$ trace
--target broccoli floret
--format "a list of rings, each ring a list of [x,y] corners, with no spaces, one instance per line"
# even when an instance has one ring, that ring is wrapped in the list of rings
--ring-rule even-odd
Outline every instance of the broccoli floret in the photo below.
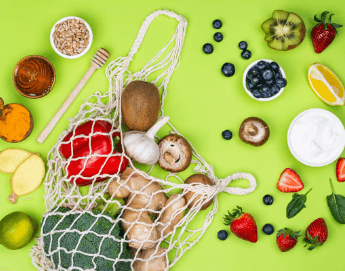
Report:
[[[54,210],[66,214],[65,216],[55,214],[51,212],[43,219],[42,224],[44,225],[42,229],[44,245],[44,251],[54,264],[56,268],[60,267],[71,270],[79,270],[74,268],[78,267],[84,270],[89,269],[100,271],[112,271],[116,259],[132,259],[131,253],[126,242],[121,242],[123,238],[122,230],[119,222],[112,221],[110,213],[104,213],[98,218],[92,215],[101,213],[97,210],[93,214],[88,212],[80,213],[74,213],[70,208],[64,207],[60,207]],[[128,261],[118,261],[115,265],[115,271],[127,271],[131,270],[131,263]],[[85,253],[95,255],[99,253],[96,257],[83,254]],[[71,232],[72,229],[80,231],[78,232]],[[52,234],[54,227],[57,232]],[[107,235],[113,236],[117,241]],[[74,248],[78,251],[73,253]],[[114,260],[104,259],[106,257]],[[58,243],[60,248],[66,249],[58,249]],[[74,221],[74,225],[71,226]]]

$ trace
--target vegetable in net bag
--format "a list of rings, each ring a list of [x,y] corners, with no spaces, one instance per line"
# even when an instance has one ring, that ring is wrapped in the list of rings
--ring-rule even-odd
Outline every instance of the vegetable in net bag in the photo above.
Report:
[[[160,75],[150,83],[156,84],[161,93],[160,119],[164,118],[163,106],[167,91],[167,86],[173,71],[178,67],[187,24],[186,18],[167,10],[157,10],[147,17],[142,26],[128,56],[115,59],[107,67],[106,74],[110,84],[108,92],[103,95],[98,92],[91,96],[82,106],[78,114],[71,121],[67,130],[61,134],[57,142],[48,155],[48,171],[45,186],[45,202],[48,211],[43,215],[41,234],[31,252],[32,261],[38,270],[115,270],[119,271],[140,270],[169,270],[184,253],[199,241],[212,221],[218,208],[217,193],[226,192],[230,194],[245,195],[254,191],[256,187],[256,180],[250,173],[236,173],[223,179],[217,179],[211,166],[199,155],[190,143],[192,154],[191,167],[195,173],[187,179],[186,184],[177,173],[167,172],[164,178],[159,178],[149,175],[154,167],[147,172],[140,170],[126,154],[123,150],[122,141],[124,134],[122,129],[121,96],[123,89],[131,82],[137,80],[147,81],[148,76],[159,71]],[[133,74],[128,69],[130,63],[139,48],[152,21],[162,13],[178,21],[176,32],[167,45],[139,71]],[[226,186],[234,179],[247,179],[250,185],[247,189]],[[200,226],[192,221],[199,211],[206,209],[213,202],[212,210],[203,212],[205,217]],[[180,135],[169,121],[164,127],[169,127],[172,135]]]

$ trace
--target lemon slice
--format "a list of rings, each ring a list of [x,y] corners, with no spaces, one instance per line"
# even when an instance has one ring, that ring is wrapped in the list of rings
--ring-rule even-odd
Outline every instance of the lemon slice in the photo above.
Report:
[[[319,63],[314,63],[309,67],[308,74],[308,81],[316,95],[327,104],[334,106],[340,105],[344,105],[344,97],[345,99],[344,91],[344,87],[340,80],[330,69],[323,65]]]

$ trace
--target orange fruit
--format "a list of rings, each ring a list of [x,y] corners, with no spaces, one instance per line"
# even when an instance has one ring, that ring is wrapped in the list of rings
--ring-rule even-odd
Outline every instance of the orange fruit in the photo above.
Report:
[[[345,95],[344,87],[342,83],[338,77],[328,68],[322,64],[318,63],[314,63],[309,67],[308,74],[308,80],[311,87],[316,95],[327,104],[334,106],[340,105],[344,105],[344,101]]]

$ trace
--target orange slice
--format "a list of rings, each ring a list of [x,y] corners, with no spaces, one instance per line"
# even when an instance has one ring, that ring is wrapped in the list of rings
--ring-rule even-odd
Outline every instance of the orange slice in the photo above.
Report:
[[[322,64],[318,63],[314,63],[309,67],[308,74],[308,80],[311,87],[316,95],[322,100],[326,103],[333,106],[344,105],[345,93],[344,87],[342,83],[338,77],[328,68]]]

